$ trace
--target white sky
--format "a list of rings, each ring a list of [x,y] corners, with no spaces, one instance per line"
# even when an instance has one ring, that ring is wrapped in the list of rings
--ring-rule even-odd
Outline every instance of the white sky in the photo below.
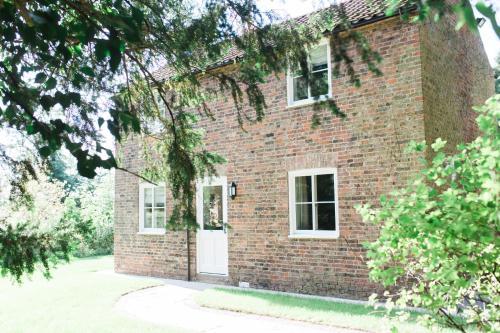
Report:
[[[255,0],[261,10],[273,10],[279,15],[285,17],[294,17],[302,15],[327,6],[336,2],[333,0]],[[487,19],[487,23],[480,29],[480,34],[489,60],[492,67],[496,64],[495,59],[500,54],[500,41],[491,26],[491,25]],[[497,22],[500,22],[500,0],[483,0],[488,4],[493,4],[497,14]],[[342,0],[337,0],[337,3],[342,2]],[[478,12],[475,16],[481,16]],[[471,1],[475,2],[478,0],[473,0]]]

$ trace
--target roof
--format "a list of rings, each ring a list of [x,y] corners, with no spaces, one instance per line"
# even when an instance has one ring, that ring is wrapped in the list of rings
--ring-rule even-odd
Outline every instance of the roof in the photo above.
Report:
[[[344,12],[347,19],[353,25],[358,25],[364,22],[373,20],[375,18],[381,18],[385,17],[385,10],[387,7],[384,0],[346,0],[348,1],[342,2],[338,5],[332,5],[326,8],[309,13],[293,19],[293,21],[301,24],[306,23],[311,16],[319,13],[325,11],[338,10],[340,7]]]
[[[353,27],[361,26],[385,18],[385,10],[387,7],[384,0],[348,0],[337,5],[333,5],[295,18],[288,21],[288,23],[294,22],[300,24],[306,24],[312,16],[325,11],[337,11],[341,9],[343,10],[347,19]],[[210,66],[211,69],[230,64],[236,62],[243,57],[243,51],[235,47],[231,47],[228,51],[222,58]],[[154,72],[155,78],[161,80],[170,77],[173,73],[172,69],[167,64]]]

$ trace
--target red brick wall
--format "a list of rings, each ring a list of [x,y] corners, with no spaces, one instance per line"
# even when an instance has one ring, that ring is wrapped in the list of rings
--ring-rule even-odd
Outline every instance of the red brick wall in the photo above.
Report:
[[[115,232],[114,241],[115,271],[121,272],[162,277],[169,277],[181,279],[186,278],[187,256],[186,232],[169,232],[164,235],[149,235],[139,234],[139,186],[140,180],[132,174],[116,170],[115,177]],[[143,164],[141,142],[136,138],[130,138],[127,143],[118,148],[118,156],[130,171],[139,172]]]
[[[404,186],[419,167],[416,156],[403,155],[402,151],[409,140],[421,140],[425,139],[421,51],[429,49],[420,45],[421,32],[419,26],[402,24],[397,17],[362,28],[372,45],[383,57],[381,69],[385,75],[377,78],[368,73],[357,57],[355,62],[358,71],[362,74],[362,86],[358,90],[349,84],[347,76],[342,76],[333,80],[333,95],[347,118],[343,119],[330,115],[328,111],[320,111],[323,125],[311,130],[313,110],[311,106],[287,108],[286,84],[285,75],[270,78],[262,86],[268,106],[265,119],[259,123],[245,125],[246,133],[238,127],[236,112],[230,96],[212,104],[217,121],[203,119],[200,125],[206,130],[206,148],[224,155],[228,163],[219,167],[219,173],[238,184],[238,197],[228,202],[229,242],[229,283],[236,284],[240,281],[250,282],[251,286],[271,289],[357,298],[365,298],[379,287],[368,281],[362,244],[377,237],[377,228],[363,222],[353,208],[355,204],[376,201],[378,197],[396,187]],[[122,272],[178,278],[187,278],[186,234],[169,232],[165,235],[138,235],[138,179],[119,170],[116,174],[116,195],[115,270]],[[312,239],[289,239],[288,184],[288,171],[318,167],[336,167],[338,171],[339,226],[341,238],[328,240]],[[137,140],[132,140],[120,148],[125,166],[137,171],[141,168],[140,145]],[[195,239],[193,234],[191,252],[192,272],[196,271]],[[425,70],[432,70],[432,64],[426,64]]]
[[[483,104],[487,98],[494,94],[494,85],[493,72],[489,64],[479,35],[471,32],[467,28],[463,28],[459,32],[455,31],[455,16],[450,14],[447,18],[436,23],[430,22],[422,26],[420,31],[422,62],[422,87],[424,98],[424,110],[425,136],[428,143],[432,142],[439,137],[449,142],[448,151],[453,151],[457,144],[473,140],[478,134],[475,120],[477,116],[471,107]]]

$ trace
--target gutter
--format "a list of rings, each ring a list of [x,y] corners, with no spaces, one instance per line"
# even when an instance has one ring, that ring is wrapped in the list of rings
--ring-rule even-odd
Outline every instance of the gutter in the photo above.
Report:
[[[190,232],[188,228],[186,230],[187,252],[187,281],[191,281],[191,267],[190,248]]]

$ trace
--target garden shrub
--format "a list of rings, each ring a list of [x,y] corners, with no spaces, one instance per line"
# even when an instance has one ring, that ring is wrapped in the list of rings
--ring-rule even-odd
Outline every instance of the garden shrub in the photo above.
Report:
[[[390,304],[401,306],[413,306],[426,309],[429,315],[425,317],[427,323],[444,324],[462,331],[477,330],[492,332],[500,332],[500,217],[499,204],[500,134],[499,130],[500,108],[500,95],[495,95],[482,106],[474,109],[479,113],[476,121],[482,134],[471,143],[458,146],[457,153],[447,156],[441,151],[447,142],[438,139],[431,146],[434,156],[430,163],[425,162],[425,168],[408,187],[394,191],[389,197],[382,197],[378,209],[367,205],[356,207],[364,220],[380,225],[380,235],[376,241],[367,245],[371,279],[384,284],[390,291],[385,292]],[[412,149],[421,152],[425,149],[425,143],[412,143]]]

